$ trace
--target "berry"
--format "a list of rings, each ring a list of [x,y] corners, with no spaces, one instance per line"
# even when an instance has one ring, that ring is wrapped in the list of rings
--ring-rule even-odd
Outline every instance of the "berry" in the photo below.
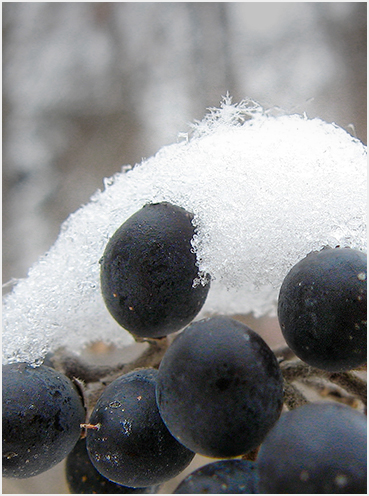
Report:
[[[310,365],[333,372],[349,370],[365,363],[367,358],[366,339],[367,334],[366,283],[367,262],[365,253],[348,248],[327,249],[317,252],[313,252],[294,266],[283,281],[280,291],[278,305],[278,316],[282,332],[287,343],[297,356]]]
[[[175,490],[173,494],[257,494],[258,476],[255,462],[243,460],[234,460],[224,460],[208,464],[194,471],[183,480]]]
[[[282,414],[280,419],[269,433],[261,446],[257,460],[260,478],[260,493],[315,494],[366,493],[366,481],[367,477],[366,460],[366,416],[345,405],[334,403],[312,403]]]
[[[157,492],[158,486],[151,486],[144,488],[135,488],[123,486],[110,481],[101,475],[94,467],[91,462],[86,449],[86,440],[81,438],[77,443],[73,450],[68,456],[66,460],[66,477],[68,486],[71,493],[82,494],[142,494],[147,493],[152,494]]]
[[[105,390],[97,402],[90,419],[90,424],[96,425],[98,429],[89,429],[87,435],[87,449],[91,460],[96,469],[105,477],[116,483],[132,487],[144,487],[161,483],[177,475],[190,463],[194,456],[192,452],[180,444],[170,433],[161,419],[155,400],[155,388],[157,373],[156,369],[142,369],[124,375],[113,381]]]
[[[46,366],[33,367],[25,363],[15,363],[3,366],[2,380],[3,390],[2,409],[3,425],[3,477],[23,478],[32,477],[49,469],[64,459],[73,448],[81,433],[80,424],[84,422],[85,416],[85,411],[78,393],[72,382],[64,375]]]
[[[182,208],[165,202],[156,204],[148,204],[132,216],[117,230],[108,243],[101,261],[101,290],[108,310],[118,323],[136,336],[156,338],[161,337],[185,327],[197,314],[204,303],[211,284],[193,284],[198,275],[198,268],[196,264],[196,256],[191,246],[191,240],[196,232],[192,223],[193,215]]]
[[[191,450],[206,456],[222,458],[238,456],[251,450],[258,446],[280,415],[283,399],[283,383],[281,373],[275,356],[261,337],[242,323],[227,317],[215,317],[192,323],[176,338],[167,351],[160,365],[157,383],[157,401],[163,420],[174,437]]]

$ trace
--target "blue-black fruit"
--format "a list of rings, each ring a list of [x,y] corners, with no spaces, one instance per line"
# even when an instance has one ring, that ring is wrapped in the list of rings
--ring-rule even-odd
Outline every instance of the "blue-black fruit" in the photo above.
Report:
[[[193,472],[184,479],[175,490],[174,494],[258,494],[258,473],[256,463],[249,461],[236,459],[224,460],[211,463],[201,467]]]
[[[77,443],[72,451],[68,456],[66,460],[66,479],[70,492],[76,494],[155,494],[158,490],[160,486],[150,486],[143,488],[133,488],[117,484],[103,477],[93,466],[86,450],[86,439],[80,439]]]
[[[190,463],[194,456],[192,452],[180,444],[170,433],[161,419],[155,400],[155,390],[157,370],[153,369],[141,369],[121,376],[114,380],[105,390],[97,402],[90,418],[90,423],[96,426],[96,429],[89,429],[87,435],[87,449],[91,460],[94,466],[103,476],[116,483],[132,487],[145,487],[160,484],[176,476]]]
[[[283,414],[268,435],[261,446],[257,460],[260,478],[259,485],[260,493],[283,494],[367,494],[367,420],[365,415],[345,405],[331,402],[310,403]]]
[[[173,436],[194,452],[210,457],[223,458],[239,456],[257,447],[277,420],[281,412],[283,401],[283,380],[276,357],[261,337],[245,325],[231,318],[218,316],[192,323],[175,339],[166,352],[160,364],[156,390],[157,401],[162,418]]]
[[[288,345],[300,359],[312,366],[333,372],[349,370],[367,362],[367,261],[366,254],[350,248],[327,248],[317,252],[312,252],[293,267],[284,279],[280,291],[278,303],[278,316],[282,332]]]
[[[156,338],[161,337],[185,327],[197,314],[204,304],[209,289],[210,283],[194,285],[194,280],[199,276],[196,256],[190,243],[196,231],[192,223],[193,215],[182,208],[163,201],[163,203],[147,204],[127,220],[114,234],[108,243],[101,261],[101,290],[107,309],[119,324],[136,336]]]
[[[85,421],[85,411],[80,397],[72,382],[64,375],[46,366],[33,367],[25,363],[16,363],[3,366],[2,373],[2,397],[3,477],[23,478],[32,477],[49,469],[64,459],[74,447],[81,433],[80,424]]]

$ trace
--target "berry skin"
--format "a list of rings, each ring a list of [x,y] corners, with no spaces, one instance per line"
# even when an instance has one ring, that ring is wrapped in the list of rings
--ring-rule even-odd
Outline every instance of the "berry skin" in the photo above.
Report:
[[[98,429],[89,429],[87,433],[87,450],[94,467],[105,477],[116,483],[132,487],[144,487],[159,484],[176,476],[192,461],[194,454],[178,442],[170,433],[161,419],[155,400],[155,389],[157,370],[153,369],[142,369],[124,375],[113,381],[105,390],[97,402],[90,419],[90,423],[98,426]]]
[[[349,370],[365,363],[367,358],[366,342],[367,332],[367,313],[366,304],[367,298],[366,279],[367,265],[365,253],[348,248],[326,249],[319,252],[313,252],[295,265],[287,275],[281,286],[278,303],[278,316],[282,332],[288,345],[300,359],[312,366],[333,372]]]
[[[244,460],[235,459],[233,460],[224,460],[211,463],[199,468],[186,477],[175,490],[174,494],[258,494],[258,476],[256,463]]]
[[[3,428],[3,477],[28,478],[46,471],[64,459],[74,447],[77,442],[81,432],[80,425],[85,419],[85,411],[78,393],[72,382],[64,375],[46,366],[33,367],[25,363],[15,363],[3,366],[3,376],[2,380],[3,392],[2,406]]]
[[[71,493],[78,494],[155,494],[160,486],[154,486],[143,488],[134,488],[120,485],[110,481],[101,475],[94,467],[91,462],[86,449],[86,439],[80,439],[77,443],[73,450],[68,456],[66,460],[66,476],[68,487]]]
[[[366,461],[367,454],[366,449],[367,424],[365,415],[344,404],[328,403],[311,403],[282,414],[279,420],[269,433],[261,446],[257,460],[260,479],[259,485],[260,493],[315,494],[341,494],[366,493],[367,474]]]
[[[239,456],[257,447],[279,417],[283,401],[283,381],[276,357],[261,337],[242,323],[227,317],[215,317],[192,323],[174,340],[164,356],[159,368],[156,393],[158,406],[162,417],[172,435],[191,450],[209,457],[222,458]]]
[[[192,223],[193,215],[182,208],[165,202],[156,204],[147,204],[126,221],[115,233],[108,243],[101,261],[101,290],[107,308],[116,321],[123,327],[136,336],[154,338],[162,337],[183,328],[197,315],[204,303],[211,284],[193,286],[193,282],[198,276],[198,268],[196,264],[196,255],[191,248],[191,240],[196,232]]]

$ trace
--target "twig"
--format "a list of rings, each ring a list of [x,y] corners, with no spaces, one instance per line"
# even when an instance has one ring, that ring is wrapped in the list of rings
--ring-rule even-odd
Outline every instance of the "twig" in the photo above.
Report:
[[[310,366],[306,364],[300,360],[295,360],[293,361],[289,361],[285,363],[280,363],[282,374],[286,381],[291,382],[295,380],[306,378],[316,375],[320,375],[321,371]]]
[[[348,393],[341,388],[328,383],[324,380],[318,378],[318,379],[307,378],[305,379],[301,379],[302,383],[315,390],[321,396],[325,398],[330,398],[335,400],[346,404],[356,409],[359,405],[359,400],[354,396]]]
[[[49,363],[57,370],[61,371],[71,379],[77,378],[85,384],[97,382],[108,384],[117,377],[138,368],[148,367],[157,368],[162,358],[170,343],[168,337],[157,339],[141,339],[136,341],[141,342],[146,342],[150,345],[140,356],[131,362],[125,363],[119,363],[113,366],[89,364],[78,355],[69,353],[63,348],[56,350],[53,355],[47,358],[45,364]]]
[[[308,401],[299,389],[298,389],[292,384],[284,380],[284,402],[288,409],[291,410],[308,403]]]
[[[124,364],[119,364],[116,366],[111,368],[109,373],[100,377],[100,383],[105,386],[109,384],[119,376],[140,368],[158,368],[163,357],[170,344],[169,336],[157,339],[148,339],[136,340],[139,342],[147,342],[149,345],[147,349],[137,358],[131,362]]]
[[[338,385],[350,393],[358,397],[366,406],[367,402],[367,382],[358,377],[352,372],[344,372],[342,373],[329,373],[327,374],[330,381]]]
[[[102,366],[90,364],[83,360],[80,356],[70,353],[64,348],[59,348],[51,355],[46,357],[44,364],[46,365],[50,364],[54,369],[62,372],[71,379],[77,379],[81,381],[85,384],[98,381],[103,377],[110,373],[113,367],[109,366]]]
[[[304,380],[313,377],[319,377],[324,378],[338,385],[348,392],[358,397],[366,406],[367,398],[367,386],[366,382],[358,377],[352,372],[329,372],[312,367],[299,360],[288,362],[285,363],[283,361],[280,365],[283,376],[286,381],[290,383],[296,380]]]
[[[170,339],[167,337],[157,339],[137,339],[138,342],[147,342],[149,346],[143,352],[140,356],[131,362],[118,364],[113,366],[102,366],[92,365],[83,360],[77,355],[67,353],[64,348],[59,349],[51,356],[47,358],[46,363],[50,363],[55,369],[62,372],[75,382],[81,391],[84,401],[87,414],[86,415],[87,422],[96,403],[107,385],[114,381],[117,377],[137,369],[144,368],[158,368],[163,357],[170,343]]]

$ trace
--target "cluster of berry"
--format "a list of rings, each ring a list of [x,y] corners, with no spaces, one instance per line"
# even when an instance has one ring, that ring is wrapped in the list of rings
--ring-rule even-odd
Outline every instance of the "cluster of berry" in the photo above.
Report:
[[[170,344],[158,368],[144,367],[119,376],[106,386],[93,408],[87,424],[82,392],[63,374],[45,365],[36,368],[22,362],[3,366],[3,476],[8,477],[30,477],[47,470],[67,456],[67,480],[71,491],[78,493],[156,493],[161,484],[180,474],[197,454],[220,459],[193,472],[176,488],[175,493],[366,493],[366,416],[355,409],[336,403],[311,403],[282,414],[285,384],[277,357],[261,337],[246,325],[227,316],[215,316],[192,322],[205,303],[211,282],[207,277],[197,284],[198,269],[191,241],[195,232],[192,215],[181,208],[167,203],[147,205],[125,222],[110,239],[101,261],[101,289],[107,308],[117,322],[139,339],[158,340],[184,328]],[[327,248],[309,255],[294,266],[283,281],[278,302],[278,316],[283,334],[292,351],[307,364],[331,372],[347,371],[366,363],[366,255],[350,248]]]

